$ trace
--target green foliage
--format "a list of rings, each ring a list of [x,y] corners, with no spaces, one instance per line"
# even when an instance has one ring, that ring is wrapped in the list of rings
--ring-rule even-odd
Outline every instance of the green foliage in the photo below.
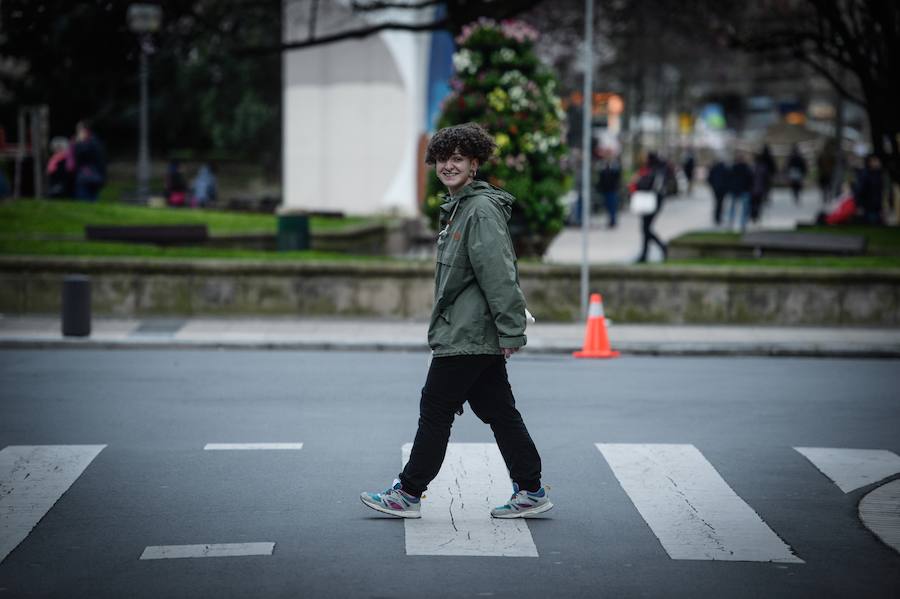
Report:
[[[150,148],[155,157],[168,157],[186,149],[198,157],[252,160],[273,174],[280,168],[281,134],[281,53],[249,54],[243,48],[280,40],[282,0],[158,0],[162,10],[161,29],[151,36],[153,51],[149,59],[149,90]],[[71,136],[77,120],[89,118],[111,157],[134,154],[137,145],[139,44],[137,35],[129,30],[127,16],[129,3],[104,0],[13,0],[0,3],[0,54],[11,66],[0,70],[0,124],[6,128],[8,137],[16,128],[19,106],[44,103],[49,107],[51,136]]]
[[[563,169],[568,153],[563,134],[565,115],[556,92],[557,82],[554,72],[540,63],[534,51],[537,32],[526,24],[515,21],[494,22],[485,18],[465,27],[457,39],[458,50],[453,57],[456,74],[451,81],[452,91],[444,101],[437,125],[441,128],[472,121],[480,123],[494,136],[498,149],[493,159],[478,172],[491,183],[512,193],[517,199],[514,210],[523,215],[528,232],[551,236],[562,230],[564,215],[560,197],[571,187],[571,178],[565,175]],[[424,211],[435,223],[444,188],[433,174],[429,179]]]

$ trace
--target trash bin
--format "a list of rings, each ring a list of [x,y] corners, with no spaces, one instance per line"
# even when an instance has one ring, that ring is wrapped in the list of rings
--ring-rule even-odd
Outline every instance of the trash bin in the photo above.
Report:
[[[90,278],[85,275],[66,275],[63,280],[62,297],[62,336],[88,337],[91,332],[91,301]]]
[[[306,250],[310,249],[309,218],[307,214],[303,213],[282,213],[278,215],[277,245],[278,251]]]

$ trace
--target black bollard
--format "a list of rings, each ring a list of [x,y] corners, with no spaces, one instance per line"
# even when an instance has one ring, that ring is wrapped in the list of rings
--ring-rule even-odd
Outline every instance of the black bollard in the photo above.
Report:
[[[73,336],[80,337],[89,336],[91,332],[91,305],[90,278],[85,275],[66,275],[63,280],[62,301],[62,336]]]

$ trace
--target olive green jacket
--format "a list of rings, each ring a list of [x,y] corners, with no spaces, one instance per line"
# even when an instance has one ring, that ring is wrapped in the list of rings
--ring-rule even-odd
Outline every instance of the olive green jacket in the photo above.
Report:
[[[526,345],[525,299],[518,283],[516,259],[507,225],[515,198],[506,192],[481,181],[474,181],[441,206],[441,227],[446,229],[439,235],[435,279],[435,301],[428,332],[428,340],[434,356],[501,354],[501,348],[517,348]]]

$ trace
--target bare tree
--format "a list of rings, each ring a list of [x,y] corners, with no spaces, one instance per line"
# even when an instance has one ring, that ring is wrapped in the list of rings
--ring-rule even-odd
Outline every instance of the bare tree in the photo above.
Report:
[[[323,7],[319,0],[288,0],[288,5],[308,5],[308,34],[303,38],[272,44],[247,46],[241,52],[247,54],[267,54],[301,49],[333,43],[345,40],[363,38],[382,31],[430,31],[447,30],[456,36],[465,25],[480,18],[505,19],[513,17],[537,4],[543,0],[428,0],[406,1],[354,0],[346,8],[335,3],[327,3]],[[318,33],[319,20],[328,5],[341,10],[343,17],[340,24],[328,28],[327,33]],[[433,10],[439,5],[443,5],[443,10]]]
[[[900,3],[887,0],[818,0],[762,1],[746,4],[733,1],[714,3],[710,0],[710,5],[726,5],[728,17],[724,19],[713,19],[711,25],[725,34],[735,46],[774,61],[789,59],[805,63],[830,82],[843,96],[860,104],[868,114],[873,148],[885,165],[893,181],[900,181],[900,82]]]

